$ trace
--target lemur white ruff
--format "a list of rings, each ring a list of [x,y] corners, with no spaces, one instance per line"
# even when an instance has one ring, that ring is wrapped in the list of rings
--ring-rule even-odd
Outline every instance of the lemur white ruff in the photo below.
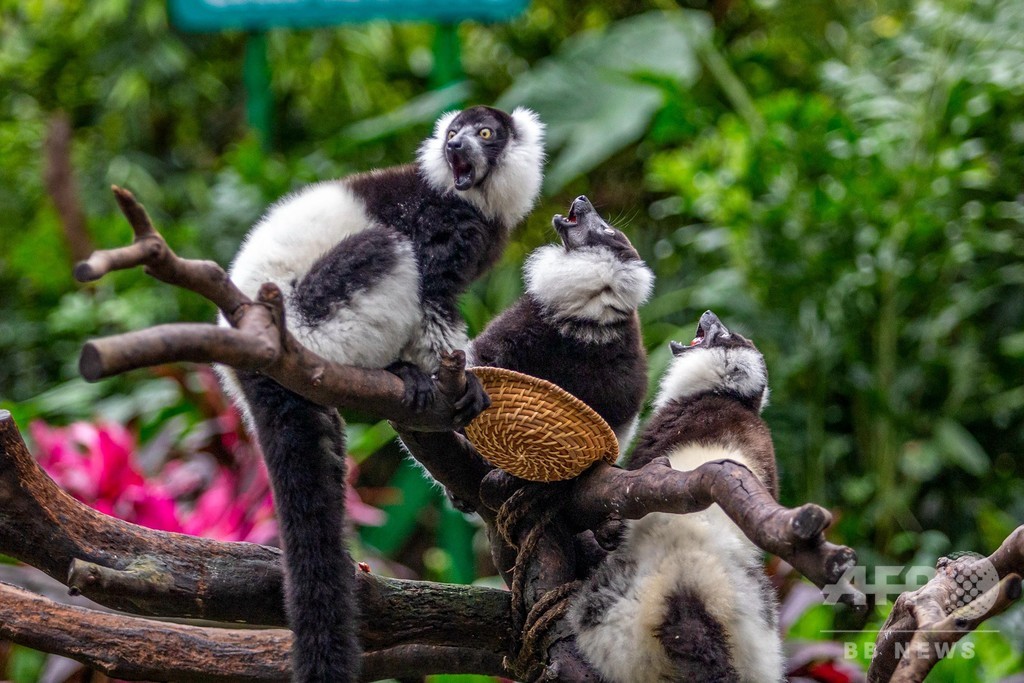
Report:
[[[649,297],[655,278],[625,235],[604,221],[586,196],[580,196],[572,203],[568,216],[554,215],[553,223],[562,243],[543,246],[531,253],[525,267],[526,294],[497,318],[471,344],[470,363],[507,368],[549,380],[583,400],[610,424],[624,449],[635,428],[647,386],[647,368],[637,309]]]
[[[465,327],[457,310],[457,297],[501,256],[511,230],[533,206],[542,183],[543,126],[532,112],[519,108],[510,115],[494,108],[480,106],[443,115],[419,150],[417,164],[377,170],[307,187],[277,203],[250,231],[229,272],[242,291],[253,297],[264,282],[275,282],[283,291],[288,327],[302,344],[331,361],[370,368],[386,368],[404,379],[406,403],[422,408],[432,396],[430,374],[437,369],[440,353],[467,346]],[[222,372],[257,432],[271,478],[285,552],[287,613],[295,637],[292,660],[294,681],[340,683],[357,680],[359,658],[353,566],[345,545],[344,491],[345,483],[344,434],[338,412],[312,404],[259,374]],[[483,408],[484,395],[477,384],[458,405],[467,420]]]
[[[581,654],[611,683],[649,683],[672,681],[765,683],[783,681],[783,663],[774,594],[763,572],[761,553],[716,504],[702,512],[685,515],[654,513],[629,524],[624,540],[574,597],[570,615]],[[694,341],[688,346],[672,342],[675,358],[663,379],[654,414],[642,432],[628,467],[639,468],[659,456],[668,456],[675,470],[691,470],[711,460],[730,459],[748,466],[775,494],[776,468],[770,432],[759,415],[768,395],[767,374],[763,358],[750,341],[728,330],[710,310],[702,316]]]

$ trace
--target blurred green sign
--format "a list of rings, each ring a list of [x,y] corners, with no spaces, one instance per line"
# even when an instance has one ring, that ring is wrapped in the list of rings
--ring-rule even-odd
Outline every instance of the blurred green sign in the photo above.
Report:
[[[445,23],[471,19],[495,21],[511,18],[524,10],[530,0],[169,0],[170,15],[173,23],[179,28],[191,31],[213,31],[227,29],[257,30],[280,26],[301,27],[323,26],[366,21],[373,19],[406,20],[428,20]]]

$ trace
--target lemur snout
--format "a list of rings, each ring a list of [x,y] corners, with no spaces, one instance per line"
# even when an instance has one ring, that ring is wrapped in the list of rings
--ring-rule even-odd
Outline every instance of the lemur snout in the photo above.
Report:
[[[579,195],[573,202],[570,209],[570,214],[577,217],[595,210],[589,199],[584,195]]]

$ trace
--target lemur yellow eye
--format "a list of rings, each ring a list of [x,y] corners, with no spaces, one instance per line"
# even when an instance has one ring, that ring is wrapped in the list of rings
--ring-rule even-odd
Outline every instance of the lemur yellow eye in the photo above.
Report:
[[[449,130],[447,135],[447,139],[450,140],[454,138],[456,134],[457,133],[453,130]]]
[[[482,128],[479,132],[479,136],[484,139],[489,139],[493,136],[493,131],[489,128]]]

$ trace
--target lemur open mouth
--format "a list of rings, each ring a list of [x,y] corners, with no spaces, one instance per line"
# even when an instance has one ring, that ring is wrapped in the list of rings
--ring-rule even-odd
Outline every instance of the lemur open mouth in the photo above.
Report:
[[[569,213],[565,220],[569,223],[575,225],[578,221],[578,217],[576,213],[576,203],[574,202],[570,209]]]
[[[572,211],[567,217],[560,214],[554,214],[552,221],[553,226],[565,245],[568,247],[568,243],[569,231],[578,226],[578,218]]]
[[[452,170],[455,188],[460,191],[464,191],[473,187],[475,180],[475,170],[472,162],[461,153],[452,151],[448,151],[448,157],[449,163]]]
[[[728,334],[728,330],[723,326],[718,318],[712,311],[708,310],[702,315],[697,327],[694,337],[689,344],[685,344],[675,341],[670,341],[670,348],[673,354],[677,356],[694,347],[701,346],[707,341],[708,345],[714,345],[716,340],[721,332]],[[710,333],[712,339],[707,339]]]
[[[560,214],[555,214],[552,220],[553,226],[560,235],[560,236],[564,236],[564,232],[571,228],[576,227],[578,220],[574,215],[564,216]]]
[[[699,324],[696,331],[694,339],[690,342],[690,346],[695,346],[703,342],[706,336],[706,332],[702,325]]]
[[[593,210],[593,206],[585,196],[580,196],[575,199],[571,205],[568,215],[564,216],[557,214],[553,217],[553,225],[562,237],[564,237],[564,232],[570,228],[575,227],[579,224],[580,219]]]

